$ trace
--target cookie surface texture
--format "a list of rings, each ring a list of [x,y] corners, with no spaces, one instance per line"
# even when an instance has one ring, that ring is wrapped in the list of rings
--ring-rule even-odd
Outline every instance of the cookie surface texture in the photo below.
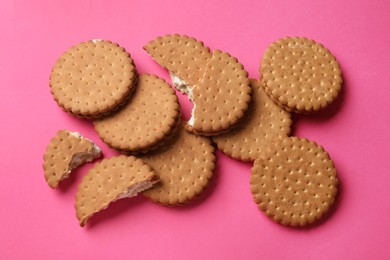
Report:
[[[268,95],[276,102],[289,111],[299,113],[309,113],[317,111],[326,107],[336,99],[340,92],[343,80],[340,67],[334,56],[321,44],[307,38],[293,37],[294,38],[286,37],[271,44],[266,50],[260,65],[260,72],[264,87]]]
[[[190,37],[183,35],[173,34],[158,37],[143,47],[152,57],[157,63],[167,69],[173,74],[183,80],[191,86],[193,86],[200,81],[203,76],[207,61],[211,58],[211,54],[209,48],[205,46],[202,42]]]
[[[253,161],[259,157],[268,147],[273,140],[287,137],[290,133],[292,123],[290,114],[275,104],[266,94],[261,86],[261,82],[253,79],[251,79],[252,93],[252,100],[244,117],[235,128],[223,134],[213,137],[213,142],[217,144],[218,148],[226,154],[235,159],[246,161]]]
[[[63,179],[67,178],[73,169],[100,156],[101,152],[100,148],[96,146],[93,142],[83,137],[79,133],[66,130],[60,130],[55,137],[53,137],[47,147],[43,157],[44,161],[43,166],[45,179],[51,188],[56,188]]]
[[[193,199],[203,191],[209,183],[214,171],[215,163],[214,149],[209,138],[195,135],[184,130],[184,123],[181,123],[176,134],[168,143],[149,154],[141,158],[151,166],[159,177],[160,181],[156,186],[144,192],[143,195],[155,202],[169,206],[180,205],[188,202]]]
[[[135,196],[140,192],[153,186],[158,180],[153,170],[143,161],[133,156],[128,156],[123,155],[109,158],[95,164],[83,178],[78,188],[75,205],[76,215],[81,226],[85,225],[88,219],[96,213],[108,207],[110,203],[122,198]]]
[[[271,145],[267,155],[255,161],[251,173],[250,184],[252,194],[257,205],[265,214],[275,221],[281,224],[291,226],[304,226],[310,224],[319,219],[327,212],[333,204],[337,193],[338,179],[335,167],[327,152],[320,145],[303,138],[292,137],[283,139],[278,142]]]
[[[171,134],[174,130],[180,119],[180,108],[177,96],[172,88],[164,80],[153,75],[143,74],[139,76],[138,84],[133,95],[125,106],[115,113],[108,117],[93,121],[95,129],[103,141],[112,147],[118,150],[131,153],[138,153],[147,151]]]
[[[134,63],[128,52],[117,44],[109,41],[101,40],[90,40],[92,41],[83,42],[72,47],[62,54],[56,62],[52,70],[50,77],[50,86],[51,92],[58,104],[63,110],[81,117],[96,118],[107,114],[116,109],[126,101],[131,95],[137,76]]]
[[[222,51],[215,50],[207,65],[204,76],[200,82],[193,87],[190,97],[194,104],[193,114],[190,120],[188,129],[198,134],[207,135],[214,135],[225,131],[237,124],[243,117],[248,108],[249,103],[251,99],[251,92],[250,81],[247,73],[244,69],[243,65],[239,63],[237,59]]]

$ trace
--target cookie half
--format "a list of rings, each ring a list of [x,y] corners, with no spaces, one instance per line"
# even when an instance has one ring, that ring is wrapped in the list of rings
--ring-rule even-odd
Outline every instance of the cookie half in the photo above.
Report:
[[[269,150],[263,157],[256,160],[252,169],[250,181],[251,190],[254,200],[260,209],[268,216],[275,221],[281,224],[291,226],[304,226],[312,223],[324,216],[329,210],[334,203],[337,192],[338,182],[338,178],[334,164],[329,155],[321,146],[304,138],[290,137],[281,140],[269,146]]]
[[[143,47],[159,65],[167,69],[171,74],[172,81],[177,89],[187,94],[186,86],[193,86],[199,82],[203,76],[206,64],[211,57],[210,51],[208,47],[204,46],[203,42],[199,41],[194,38],[185,35],[174,34],[170,35],[166,35],[158,37]]]
[[[235,159],[246,161],[253,161],[266,151],[270,143],[281,138],[285,138],[290,134],[292,121],[290,114],[281,108],[272,101],[264,91],[259,81],[253,79],[251,80],[252,92],[252,100],[244,117],[238,124],[238,125],[228,132],[221,134],[212,138],[213,142],[217,144],[218,148],[226,154]]]
[[[317,111],[326,107],[336,99],[340,92],[343,80],[340,67],[335,57],[321,44],[309,39],[300,37],[287,37],[278,40],[270,45],[266,50],[260,65],[260,72],[264,87],[268,95],[281,106],[288,111],[299,113],[311,113]]]
[[[123,155],[106,159],[96,164],[82,179],[77,191],[75,204],[76,214],[81,226],[85,225],[88,219],[98,212],[108,207],[110,203],[123,198],[135,197],[138,193],[148,189],[159,181],[153,170],[143,161],[133,156],[127,156]]]
[[[249,103],[251,99],[251,88],[247,73],[244,69],[243,65],[239,63],[237,59],[222,51],[214,50],[211,58],[207,64],[204,75],[198,83],[190,89],[189,97],[194,104],[191,118],[188,123],[187,129],[197,134],[209,136],[219,134],[226,131],[236,125],[243,117],[248,108]]]
[[[87,162],[91,162],[92,160],[101,156],[101,151],[99,147],[90,140],[81,136],[81,134],[77,132],[72,132],[68,130],[60,130],[55,137],[53,137],[47,147],[43,157],[44,161],[43,166],[45,179],[51,188],[56,188],[62,180],[68,178],[72,170]]]
[[[146,152],[153,148],[160,142],[172,134],[180,119],[180,108],[177,96],[171,86],[162,79],[156,76],[147,74],[142,74],[139,78],[138,84],[131,99],[122,109],[108,117],[98,119],[93,122],[95,129],[103,141],[112,147],[120,151],[133,154]]]
[[[56,62],[52,70],[50,77],[50,89],[52,94],[60,107],[64,110],[79,117],[96,118],[109,113],[115,110],[129,98],[133,90],[137,77],[134,63],[129,53],[117,44],[109,41],[101,40],[93,40],[80,43],[72,47],[62,54]]]
[[[154,151],[141,158],[150,165],[159,177],[160,182],[152,188],[144,192],[143,195],[155,202],[169,206],[181,205],[190,201],[200,194],[208,185],[213,174],[215,163],[214,149],[209,138],[195,135],[184,130],[184,123],[181,123],[177,132],[168,142]]]

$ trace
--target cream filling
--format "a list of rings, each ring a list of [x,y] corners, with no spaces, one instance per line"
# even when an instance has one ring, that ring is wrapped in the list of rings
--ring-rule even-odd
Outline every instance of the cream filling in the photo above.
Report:
[[[92,42],[96,44],[97,43],[102,41],[102,39],[92,39]]]
[[[129,198],[134,197],[139,193],[143,191],[151,188],[154,184],[158,182],[159,181],[150,182],[152,181],[146,181],[144,182],[138,183],[129,187],[127,191],[119,196],[117,199],[117,200],[125,198]]]
[[[188,122],[189,125],[192,126],[194,125],[195,119],[195,113],[196,105],[193,98],[193,86],[191,86],[184,80],[180,78],[176,75],[175,74],[170,72],[170,76],[173,84],[177,90],[184,94],[187,94],[190,100],[193,104],[193,108],[191,112],[191,117]]]
[[[62,175],[61,181],[69,177],[70,174],[72,170],[87,162],[91,162],[92,161],[96,158],[100,157],[101,153],[101,149],[89,139],[82,136],[80,133],[76,132],[69,132],[71,136],[72,136],[86,140],[92,143],[92,150],[91,152],[87,152],[77,153],[73,156],[70,163],[69,162],[69,167],[67,172],[63,177]]]
[[[126,192],[125,192],[120,195],[114,200],[110,202],[104,207],[92,213],[81,222],[81,225],[84,226],[87,221],[95,214],[99,212],[108,208],[111,203],[116,201],[120,199],[127,198],[135,197],[137,195],[141,192],[145,190],[149,189],[155,184],[160,181],[158,180],[154,181],[146,181],[139,183],[136,184],[129,187]]]

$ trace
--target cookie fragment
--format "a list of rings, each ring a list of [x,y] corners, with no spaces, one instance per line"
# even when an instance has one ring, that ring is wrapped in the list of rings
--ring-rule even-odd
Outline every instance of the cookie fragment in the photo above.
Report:
[[[273,43],[267,48],[260,65],[260,72],[264,87],[268,95],[277,103],[288,111],[299,113],[311,113],[317,111],[326,107],[336,99],[340,92],[343,80],[340,67],[335,57],[321,44],[309,39],[301,37],[285,37]]]
[[[56,62],[52,70],[50,77],[50,89],[52,94],[60,107],[64,110],[79,117],[96,118],[107,114],[115,110],[127,100],[130,96],[134,87],[137,77],[134,63],[128,52],[117,44],[109,41],[101,40],[93,40],[80,43],[72,47],[62,54]]]
[[[184,123],[181,123],[176,135],[165,144],[154,151],[141,158],[151,166],[159,177],[160,182],[152,188],[144,192],[143,195],[155,202],[169,206],[181,205],[188,202],[193,199],[203,191],[209,183],[214,171],[215,163],[214,149],[209,138],[191,134],[184,130]]]
[[[90,140],[81,136],[81,134],[77,132],[72,132],[68,130],[60,130],[55,137],[52,138],[43,157],[44,161],[43,166],[45,179],[51,188],[56,188],[62,180],[68,178],[72,170],[87,162],[91,162],[92,160],[101,156],[101,149]]]
[[[329,155],[321,146],[304,138],[290,137],[270,145],[268,153],[255,161],[251,173],[250,184],[252,194],[257,205],[268,216],[275,221],[281,224],[291,226],[304,226],[310,224],[324,216],[333,204],[337,193],[338,179],[334,164]]]
[[[206,64],[211,57],[211,53],[208,47],[204,46],[203,42],[199,41],[194,38],[185,35],[174,34],[170,35],[159,36],[143,47],[159,65],[170,71],[173,83],[177,89],[185,93],[188,86],[193,86],[199,82],[203,76]]]
[[[122,109],[108,117],[98,119],[93,122],[95,129],[103,141],[112,147],[120,151],[133,154],[147,152],[159,143],[172,134],[180,119],[180,107],[177,96],[172,88],[164,80],[153,75],[144,74],[139,77],[138,84],[131,99]]]
[[[200,82],[191,89],[189,97],[194,104],[193,112],[191,118],[188,123],[187,129],[195,133],[208,136],[219,134],[229,129],[238,123],[243,117],[248,108],[248,105],[251,99],[251,88],[247,73],[244,69],[243,65],[239,63],[237,59],[222,51],[215,50],[205,69],[205,73]]]
[[[128,156],[122,155],[106,159],[96,164],[93,168],[89,170],[82,180],[78,188],[75,205],[76,214],[81,226],[84,226],[88,219],[98,212],[108,207],[110,203],[126,197],[130,198],[135,196],[139,193],[151,187],[159,181],[154,172],[144,161],[133,156]]]
[[[278,139],[286,137],[290,134],[292,121],[290,114],[275,104],[264,91],[259,81],[253,79],[251,80],[252,92],[252,100],[246,113],[243,119],[239,122],[237,126],[225,133],[212,137],[213,142],[217,144],[218,148],[226,154],[235,159],[246,161],[253,161],[258,158],[268,147],[271,142]]]

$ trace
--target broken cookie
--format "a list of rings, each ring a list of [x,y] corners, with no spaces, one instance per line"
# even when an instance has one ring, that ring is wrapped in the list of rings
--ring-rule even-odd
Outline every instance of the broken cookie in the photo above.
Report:
[[[165,68],[170,72],[171,78],[174,85],[179,91],[187,95],[194,105],[191,116],[186,129],[196,134],[208,136],[217,135],[228,130],[237,124],[243,117],[248,108],[251,97],[251,88],[247,73],[237,59],[233,57],[228,53],[216,50],[211,53],[208,47],[204,46],[203,42],[187,36],[174,34],[158,37],[147,44],[144,48],[153,58],[156,62]]]
[[[101,156],[101,151],[99,147],[90,140],[81,136],[81,134],[77,132],[72,132],[68,130],[60,130],[54,138],[52,138],[50,144],[47,146],[46,151],[43,157],[44,161],[43,166],[45,179],[51,188],[56,188],[60,182],[68,177],[72,170],[87,162],[91,162],[92,160]]]
[[[159,181],[153,170],[144,161],[133,156],[128,156],[123,155],[107,159],[95,164],[93,168],[89,170],[82,180],[78,188],[75,205],[76,215],[81,226],[84,226],[88,219],[96,213],[108,207],[110,203],[123,198],[130,198],[135,196],[139,193],[150,188]]]

